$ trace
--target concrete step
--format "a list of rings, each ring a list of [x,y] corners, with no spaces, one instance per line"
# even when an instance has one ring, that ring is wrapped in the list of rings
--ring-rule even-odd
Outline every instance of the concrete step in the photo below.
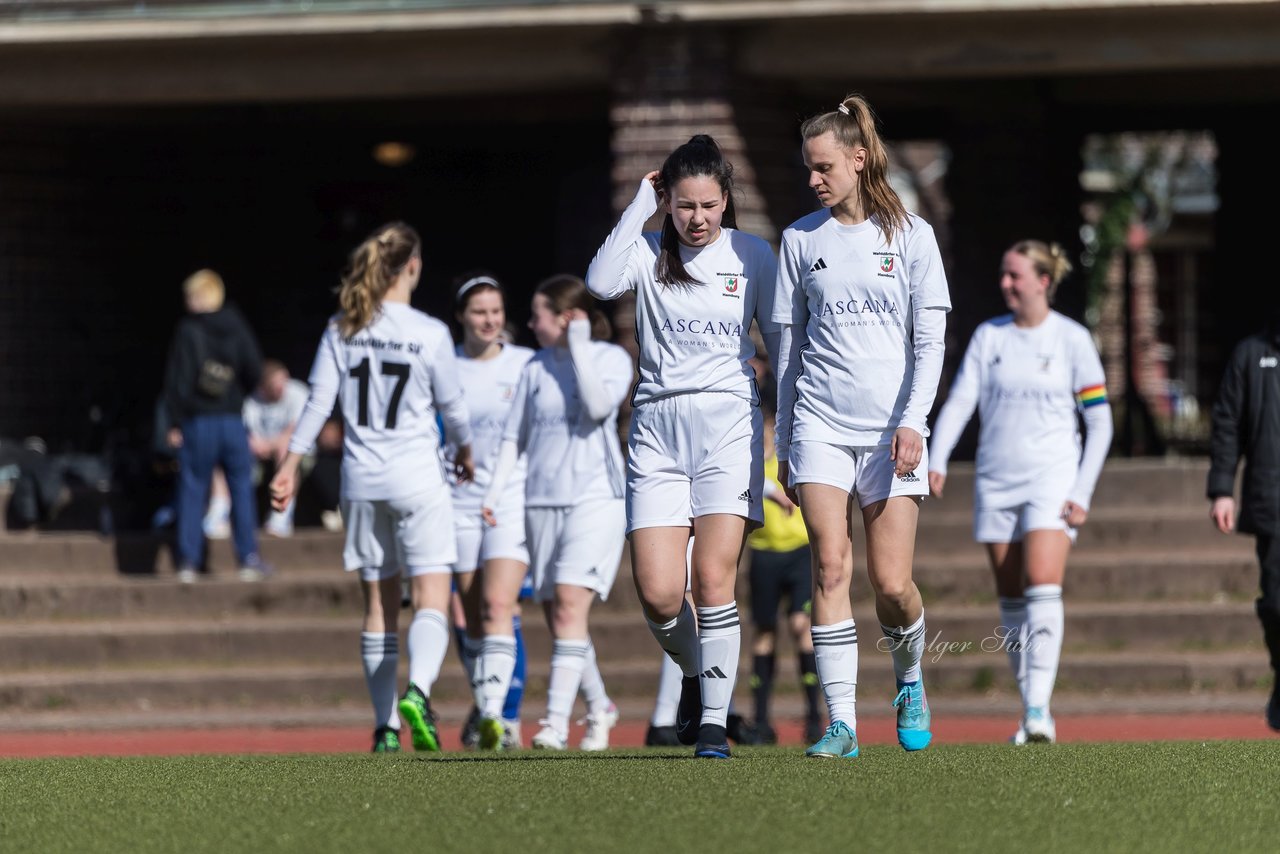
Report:
[[[160,668],[211,670],[251,664],[340,664],[353,660],[358,648],[358,615],[296,616],[80,621],[19,621],[0,624],[1,673],[63,670]],[[1235,650],[1252,652],[1262,649],[1261,633],[1250,603],[1167,603],[1136,605],[1124,603],[1070,603],[1066,611],[1065,642],[1069,651],[1112,652],[1143,649],[1180,651]],[[989,605],[941,605],[928,608],[929,658],[1003,649],[995,606]],[[638,611],[602,611],[592,620],[592,635],[602,667],[656,646]],[[542,617],[529,607],[523,633],[530,660],[549,660],[552,641]],[[854,609],[869,655],[880,640],[877,617],[867,602]],[[789,656],[790,642],[781,640],[780,655]],[[406,649],[405,627],[401,626],[402,649]],[[746,642],[750,643],[751,629],[744,624]]]
[[[290,706],[321,710],[366,702],[366,690],[360,668],[354,665],[290,666],[241,666],[210,671],[131,670],[0,674],[0,713],[56,711],[104,711],[130,709],[245,709]],[[1057,683],[1061,692],[1109,691],[1120,694],[1181,691],[1258,692],[1270,684],[1271,673],[1265,654],[1230,651],[1211,653],[1159,653],[1075,654],[1063,656]],[[924,677],[932,695],[943,696],[1014,690],[1004,656],[995,652],[952,656],[937,664],[927,663]],[[659,660],[657,654],[640,659],[611,662],[603,673],[611,696],[652,698],[658,681]],[[859,681],[861,697],[894,695],[893,673],[889,655],[871,650],[860,658]],[[459,666],[447,666],[431,694],[441,702],[465,703],[471,691]],[[525,684],[536,704],[545,697],[548,670],[545,662],[533,661]],[[794,672],[784,658],[777,677],[779,684],[794,680]],[[737,695],[745,698],[745,661]],[[407,679],[407,670],[402,656],[400,685]]]
[[[1120,507],[1201,507],[1207,517],[1208,502],[1205,496],[1208,468],[1208,458],[1198,457],[1138,458],[1131,459],[1113,457],[1106,461],[1093,496],[1092,505],[1099,510]],[[955,499],[970,502],[965,506],[971,506],[974,478],[973,463],[949,464],[945,492],[948,500]]]
[[[353,575],[335,569],[318,571],[287,569],[265,582],[246,585],[227,572],[191,585],[179,585],[173,577],[133,578],[112,575],[34,572],[0,574],[0,618],[10,620],[203,617],[252,614],[297,615],[360,614],[361,593]],[[1136,601],[1250,600],[1258,594],[1258,568],[1252,551],[1244,542],[1228,541],[1223,548],[1207,551],[1081,552],[1071,557],[1065,587],[1068,601]],[[914,577],[928,604],[995,601],[994,587],[984,554],[974,547],[947,557],[922,555],[916,562]],[[625,561],[608,601],[595,606],[602,611],[635,611],[640,606]],[[868,601],[871,594],[863,555],[854,562],[853,601]],[[747,572],[739,572],[737,597],[744,609],[750,601]]]

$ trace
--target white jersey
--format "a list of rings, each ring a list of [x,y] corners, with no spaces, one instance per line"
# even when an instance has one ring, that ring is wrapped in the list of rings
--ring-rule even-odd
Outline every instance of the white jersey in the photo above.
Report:
[[[528,348],[506,343],[497,356],[484,360],[467,358],[461,345],[456,348],[459,375],[470,415],[472,456],[475,467],[474,480],[468,483],[455,483],[452,488],[455,508],[473,510],[477,518],[497,460],[505,427],[523,368],[536,352]],[[522,455],[505,486],[505,496],[513,496],[523,501],[527,463]],[[451,443],[448,454],[451,458],[455,446]]]
[[[807,340],[796,366],[789,363],[779,385],[779,458],[792,441],[815,441],[846,446],[868,446],[888,443],[898,426],[908,426],[927,436],[926,419],[932,404],[941,370],[945,313],[952,308],[944,269],[931,225],[910,213],[904,228],[896,229],[888,245],[875,217],[857,225],[842,225],[825,208],[800,219],[783,232],[773,318]]]
[[[1098,352],[1087,328],[1053,310],[1034,328],[1017,327],[1009,314],[984,322],[976,328],[935,426],[932,470],[945,473],[947,460],[976,405],[981,419],[976,467],[980,504],[998,507],[1025,499],[1023,487],[1043,481],[1050,471],[1065,469],[1069,489],[1082,453],[1077,414],[1080,409],[1106,404],[1105,376]]]
[[[625,497],[624,468],[617,431],[617,407],[625,397],[634,374],[630,355],[620,347],[599,340],[587,342],[590,362],[602,380],[614,408],[602,421],[593,421],[582,409],[572,362],[568,348],[550,347],[540,350],[525,364],[504,433],[504,440],[515,441],[520,451],[527,454],[526,507],[569,507],[588,499]]]
[[[643,181],[636,196],[591,263],[586,281],[595,297],[613,299],[628,291],[636,291],[636,332],[639,345],[638,382],[633,398],[634,406],[664,395],[692,392],[728,392],[758,404],[754,370],[747,362],[757,354],[749,332],[753,318],[764,333],[776,332],[779,326],[772,320],[777,261],[767,241],[731,228],[722,228],[714,243],[701,247],[679,246],[686,270],[699,285],[663,285],[655,280],[655,267],[661,252],[661,233],[641,233],[642,226],[657,209],[657,195],[648,181]]]
[[[384,303],[372,323],[349,338],[342,338],[337,317],[331,319],[319,346],[310,378],[311,395],[290,443],[290,452],[308,453],[333,407],[335,399],[340,399],[344,428],[342,497],[349,500],[398,500],[444,485],[436,412],[441,409],[451,434],[461,442],[470,441],[470,428],[465,410],[451,335],[444,323],[402,303]]]
[[[280,435],[298,422],[308,399],[309,391],[307,384],[295,379],[290,378],[286,383],[282,396],[279,401],[269,402],[261,399],[257,392],[245,400],[242,412],[243,421],[250,435],[266,439],[272,439]]]

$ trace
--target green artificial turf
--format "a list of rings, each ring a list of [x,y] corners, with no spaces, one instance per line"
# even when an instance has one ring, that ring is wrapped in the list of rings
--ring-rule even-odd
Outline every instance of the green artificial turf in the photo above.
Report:
[[[0,851],[165,851],[449,852],[638,851],[671,852],[770,851],[1016,851],[1037,854],[1058,851],[1275,851],[1275,798],[1280,789],[1280,741],[1062,745],[1018,748],[1000,745],[937,746],[913,755],[891,746],[872,746],[854,760],[806,760],[795,749],[739,749],[731,762],[691,760],[687,750],[613,752],[601,755],[521,753],[510,756],[325,755],[23,760],[0,761]]]

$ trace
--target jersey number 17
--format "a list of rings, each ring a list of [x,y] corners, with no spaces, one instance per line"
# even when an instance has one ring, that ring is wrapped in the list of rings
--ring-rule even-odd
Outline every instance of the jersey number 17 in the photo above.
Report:
[[[389,399],[385,422],[386,429],[396,429],[398,409],[406,385],[410,376],[410,364],[384,361],[381,365],[381,375],[388,377],[395,377],[395,382]],[[355,367],[350,369],[349,375],[358,381],[358,426],[369,427],[369,388],[371,371],[370,360],[367,356]]]

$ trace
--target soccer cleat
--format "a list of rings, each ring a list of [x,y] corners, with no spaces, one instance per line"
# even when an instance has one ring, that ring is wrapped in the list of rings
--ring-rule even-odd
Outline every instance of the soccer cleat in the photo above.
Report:
[[[522,748],[521,723],[519,720],[515,720],[503,718],[502,723],[504,729],[503,736],[501,740],[501,749],[505,751],[518,750]]]
[[[608,749],[610,731],[618,723],[619,715],[616,704],[610,703],[605,710],[597,714],[590,714],[578,723],[585,724],[586,731],[578,747],[584,751],[602,751]]]
[[[381,727],[375,730],[372,751],[374,753],[389,753],[400,752],[401,748],[397,730],[388,727]]]
[[[825,731],[821,738],[806,750],[805,756],[815,758],[853,758],[859,756],[859,747],[855,731],[842,721],[834,721]]]
[[[463,725],[460,736],[460,741],[465,749],[474,749],[478,748],[480,738],[478,728],[479,721],[481,716],[479,708],[473,704],[470,712]]]
[[[646,747],[655,747],[676,746],[681,744],[674,725],[668,726],[657,726],[651,723],[646,732],[644,743]]]
[[[1015,746],[1024,746],[1027,742],[1027,732],[1020,721],[1018,728],[1008,741]]]
[[[1027,708],[1021,727],[1025,733],[1027,743],[1033,743],[1050,744],[1056,741],[1056,728],[1053,718],[1044,707]]]
[[[477,731],[479,736],[478,749],[484,751],[497,751],[503,749],[503,739],[506,731],[501,720],[497,718],[482,715],[477,725]]]
[[[430,706],[429,700],[417,686],[410,683],[398,706],[400,714],[409,727],[415,751],[438,752],[440,748],[435,715]]]
[[[917,682],[900,685],[900,689],[892,704],[897,710],[897,734],[899,743],[906,751],[917,751],[925,748],[931,743],[931,715],[922,682]]]
[[[693,745],[698,741],[698,734],[702,711],[702,700],[700,679],[698,675],[682,677],[681,693],[677,709],[676,733],[680,744]]]
[[[531,746],[535,749],[557,751],[563,751],[567,749],[567,737],[561,734],[549,725],[548,721],[544,720],[539,722],[542,728],[531,740]]]
[[[811,743],[815,743],[823,737],[825,731],[820,718],[807,718],[804,725],[804,731],[803,736],[805,741]],[[772,740],[766,743],[776,744],[776,735],[774,735]],[[772,734],[772,728],[768,731]]]
[[[730,740],[739,745],[759,745],[765,743],[758,727],[749,722],[738,713],[728,715],[726,727],[726,732]]]
[[[704,724],[699,727],[695,752],[695,758],[718,759],[728,759],[732,757],[725,727],[713,724]]]

